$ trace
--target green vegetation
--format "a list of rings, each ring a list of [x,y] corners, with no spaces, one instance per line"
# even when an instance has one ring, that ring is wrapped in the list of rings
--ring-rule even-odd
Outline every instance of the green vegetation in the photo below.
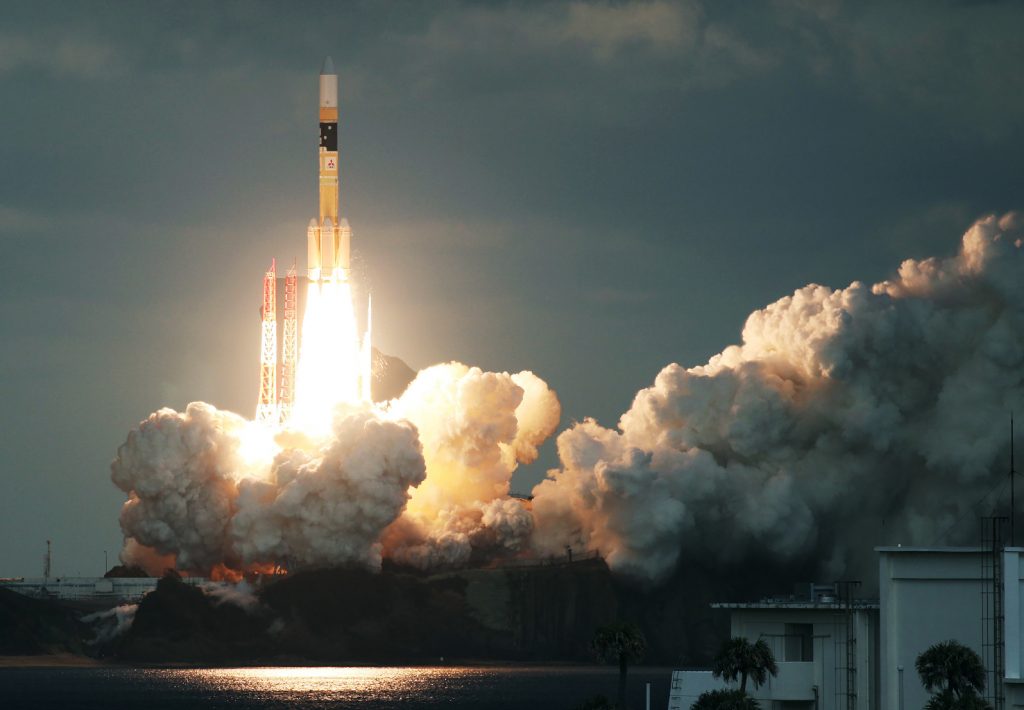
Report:
[[[762,638],[752,644],[745,638],[737,637],[725,642],[713,661],[712,668],[714,677],[730,682],[741,679],[739,692],[745,695],[748,677],[752,680],[756,689],[767,682],[768,676],[777,676],[778,668],[770,647]]]
[[[629,663],[641,660],[646,652],[647,645],[643,634],[635,624],[617,621],[598,628],[591,642],[591,649],[599,659],[606,662],[617,661],[619,666],[618,708],[625,708],[626,684]]]
[[[954,640],[949,640],[935,644],[919,655],[915,665],[924,688],[933,695],[924,710],[986,710],[992,706],[982,698],[981,693],[985,687],[985,670],[982,660],[974,650]]]
[[[759,710],[760,707],[756,700],[747,695],[743,690],[713,690],[701,694],[695,703],[691,706],[691,710]]]

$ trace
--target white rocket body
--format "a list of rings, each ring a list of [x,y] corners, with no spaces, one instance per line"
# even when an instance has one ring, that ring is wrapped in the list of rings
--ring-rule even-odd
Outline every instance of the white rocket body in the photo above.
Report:
[[[319,217],[310,221],[307,231],[307,249],[308,275],[311,281],[345,281],[349,280],[351,230],[346,219],[339,219],[339,179],[337,75],[329,56],[325,61],[319,77],[319,112],[320,142],[318,151],[319,169]]]

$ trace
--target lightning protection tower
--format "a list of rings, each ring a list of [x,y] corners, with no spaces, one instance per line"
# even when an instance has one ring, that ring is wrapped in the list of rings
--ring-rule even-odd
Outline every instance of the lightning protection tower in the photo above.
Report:
[[[257,421],[268,423],[278,421],[276,376],[277,370],[276,287],[276,260],[272,260],[271,267],[265,274],[263,288],[263,304],[261,310],[261,365],[260,388],[256,417]]]
[[[298,289],[297,266],[293,263],[287,274],[285,281],[283,337],[279,401],[280,411],[280,419],[283,423],[290,417],[294,400],[298,345],[298,306],[297,301]]]

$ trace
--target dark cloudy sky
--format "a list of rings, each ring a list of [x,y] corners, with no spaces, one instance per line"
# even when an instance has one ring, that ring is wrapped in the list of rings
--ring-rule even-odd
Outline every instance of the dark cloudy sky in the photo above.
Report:
[[[259,279],[270,258],[304,260],[305,225],[316,209],[316,77],[323,55],[332,54],[341,78],[342,210],[351,220],[362,282],[374,293],[376,345],[418,367],[453,358],[491,370],[533,369],[561,394],[565,423],[591,415],[610,425],[668,362],[696,365],[738,338],[746,314],[810,281],[836,286],[886,277],[904,257],[951,253],[974,216],[1024,207],[1024,42],[1024,4],[1009,2],[675,2],[625,3],[5,2],[0,19],[0,283],[2,434],[0,453],[0,575],[39,574],[46,538],[54,539],[56,573],[99,574],[105,548],[113,560],[121,540],[116,517],[123,497],[109,481],[109,463],[129,429],[154,409],[200,399],[250,415],[257,391]],[[529,489],[556,460],[550,444],[541,464],[517,474],[516,488]]]

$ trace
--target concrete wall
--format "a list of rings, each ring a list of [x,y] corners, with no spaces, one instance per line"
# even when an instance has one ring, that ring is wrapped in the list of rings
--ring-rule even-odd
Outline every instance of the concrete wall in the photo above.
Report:
[[[1024,651],[1021,646],[1024,635],[1024,611],[1021,606],[1024,599],[1024,548],[1005,548],[1003,557],[1004,561],[1005,657],[1006,671],[1004,685],[1005,708],[1024,708]]]
[[[982,551],[978,548],[879,548],[880,570],[880,597],[882,640],[881,651],[881,707],[899,710],[900,668],[902,666],[903,709],[922,708],[930,696],[924,689],[914,667],[918,655],[937,642],[954,639],[982,654]]]

